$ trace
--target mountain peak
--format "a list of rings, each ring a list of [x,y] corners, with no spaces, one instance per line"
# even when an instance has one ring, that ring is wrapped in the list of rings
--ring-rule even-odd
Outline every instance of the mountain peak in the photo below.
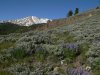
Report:
[[[2,21],[0,22],[8,22],[20,25],[21,26],[29,26],[34,24],[47,23],[47,21],[50,19],[46,18],[39,18],[35,16],[30,16],[23,18],[14,20],[10,20]]]

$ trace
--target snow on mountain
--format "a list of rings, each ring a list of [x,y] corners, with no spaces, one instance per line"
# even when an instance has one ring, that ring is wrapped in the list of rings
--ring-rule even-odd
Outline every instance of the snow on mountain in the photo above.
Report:
[[[21,26],[29,26],[33,24],[48,23],[46,22],[50,19],[44,18],[39,18],[34,16],[30,16],[28,17],[14,20],[10,20],[2,21],[1,19],[0,23],[7,22],[8,22],[20,25]]]

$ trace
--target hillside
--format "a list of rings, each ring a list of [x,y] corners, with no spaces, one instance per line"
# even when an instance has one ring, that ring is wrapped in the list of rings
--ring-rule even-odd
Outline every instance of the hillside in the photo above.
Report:
[[[47,23],[35,24],[27,26],[23,25],[23,26],[18,25],[18,24],[11,23],[11,25],[6,23],[2,23],[0,24],[0,28],[1,32],[0,30],[0,36],[2,34],[3,35],[13,33],[17,33],[21,32],[21,33],[33,30],[44,30],[55,27],[66,25],[73,24],[77,22],[78,21],[79,22],[80,21],[84,21],[84,20],[89,18],[93,16],[99,15],[100,11],[100,7],[99,9],[92,9],[79,14],[78,14],[74,16],[72,16],[68,18],[55,19],[51,21],[49,20]],[[25,21],[27,18],[30,19],[30,17],[27,17],[26,19],[25,17]],[[10,31],[7,30],[10,29]],[[22,20],[24,20],[23,18]],[[3,28],[2,26],[3,24]],[[17,28],[16,27],[17,24]],[[4,29],[4,33],[3,31]]]
[[[19,25],[7,22],[8,23],[0,23],[0,35],[6,35],[12,33],[23,33],[33,30],[37,30],[38,29],[39,31],[39,28],[46,25],[45,23],[38,24],[34,24],[30,26],[19,26]]]
[[[44,25],[33,31],[33,30],[22,33],[13,33],[6,35],[0,35],[0,74],[3,75],[100,75],[100,13],[100,9],[93,9],[75,16],[69,17],[71,18],[66,19],[52,20],[54,21],[47,23],[44,27]],[[44,29],[42,31],[38,30],[40,29]]]
[[[100,8],[98,9],[92,9],[84,12],[76,15],[74,16],[69,17],[69,18],[55,19],[51,21],[48,23],[48,27],[52,27],[59,26],[72,24],[78,21],[78,22],[81,21],[82,21],[89,18],[93,16],[99,15],[100,13]]]

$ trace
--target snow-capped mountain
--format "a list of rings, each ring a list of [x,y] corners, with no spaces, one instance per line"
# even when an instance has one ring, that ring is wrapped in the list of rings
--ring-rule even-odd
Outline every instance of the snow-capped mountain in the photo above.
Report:
[[[30,16],[28,17],[14,20],[12,20],[0,21],[0,23],[3,22],[1,23],[6,22],[8,22],[16,24],[23,26],[29,26],[33,24],[48,23],[46,22],[50,19],[44,18],[39,18],[34,16]]]

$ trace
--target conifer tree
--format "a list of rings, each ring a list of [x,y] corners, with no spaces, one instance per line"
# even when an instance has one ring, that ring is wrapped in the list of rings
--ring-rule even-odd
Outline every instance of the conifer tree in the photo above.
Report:
[[[69,17],[73,15],[73,11],[71,10],[70,9],[67,15],[67,17]]]
[[[76,8],[75,11],[74,15],[78,14],[79,12],[79,8]]]

